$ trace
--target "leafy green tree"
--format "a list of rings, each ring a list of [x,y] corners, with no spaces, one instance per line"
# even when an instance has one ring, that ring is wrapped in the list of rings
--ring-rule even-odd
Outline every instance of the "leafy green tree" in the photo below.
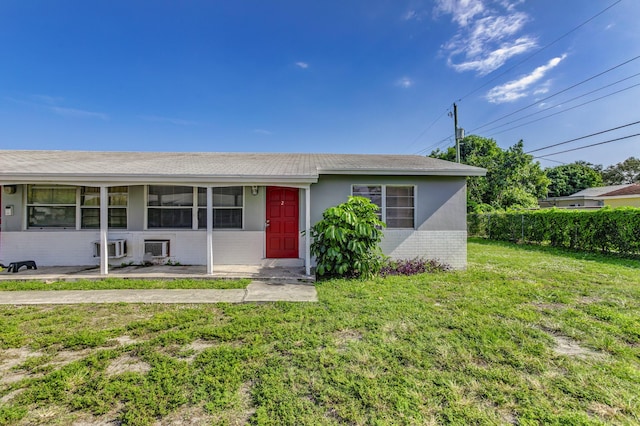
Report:
[[[323,218],[311,228],[311,253],[316,259],[316,274],[320,277],[330,277],[337,276],[370,278],[378,273],[382,265],[383,257],[379,244],[382,238],[382,228],[386,226],[378,217],[377,210],[380,208],[365,197],[349,197],[348,201],[335,207],[331,207],[324,211]]]
[[[611,185],[626,184],[640,182],[640,159],[634,157],[630,157],[620,163],[607,167],[602,173],[603,180],[606,185]]]
[[[525,208],[537,206],[537,199],[545,197],[549,180],[540,167],[539,163],[533,161],[533,156],[524,153],[524,145],[522,141],[505,150],[499,147],[495,140],[474,135],[470,135],[461,140],[461,163],[486,168],[487,172],[486,177],[469,177],[467,181],[468,211],[485,211],[490,209]],[[455,162],[455,147],[450,147],[445,151],[435,150],[430,156]]]
[[[545,172],[550,181],[548,192],[548,197],[558,197],[570,195],[587,188],[595,187],[603,185],[603,180],[599,170],[600,166],[595,166],[586,162],[577,162],[558,166],[546,169]]]

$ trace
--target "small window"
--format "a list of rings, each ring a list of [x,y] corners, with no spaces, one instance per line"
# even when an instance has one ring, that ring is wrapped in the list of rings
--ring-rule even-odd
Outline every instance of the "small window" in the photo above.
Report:
[[[352,194],[355,196],[361,196],[369,199],[380,208],[378,215],[382,221],[386,223],[387,227],[393,229],[413,229],[415,226],[415,186],[377,185],[352,185]]]
[[[70,186],[59,186],[51,185],[47,186],[39,185],[28,185],[27,190],[27,227],[32,228],[76,228],[76,198],[77,188]]]
[[[119,187],[108,187],[108,224],[109,228],[122,229],[127,229],[127,214],[128,192],[128,187],[123,186]],[[81,229],[94,229],[100,227],[100,188],[96,187],[81,187]]]
[[[389,228],[414,228],[414,186],[386,186],[386,223]]]
[[[236,186],[232,187],[224,187],[212,188],[213,206],[213,229],[242,229],[243,225],[242,221],[243,215],[243,195],[244,191],[242,186]],[[199,188],[198,193],[198,227],[205,230],[207,225],[206,204],[206,188]]]
[[[148,197],[147,218],[148,228],[192,228],[193,218],[192,212],[193,206],[193,188],[184,186],[162,186],[152,185],[148,187]]]

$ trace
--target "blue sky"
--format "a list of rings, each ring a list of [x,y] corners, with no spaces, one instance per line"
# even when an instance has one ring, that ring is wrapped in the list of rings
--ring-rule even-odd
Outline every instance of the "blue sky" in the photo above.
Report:
[[[424,154],[452,143],[453,121],[448,115],[454,101],[458,103],[459,125],[469,133],[495,138],[505,148],[523,139],[527,151],[640,121],[640,61],[640,3],[636,0],[545,0],[319,1],[57,1],[3,0],[0,4],[0,38],[3,42],[0,70],[0,148],[149,151],[319,152]],[[640,154],[640,136],[541,159],[543,167],[581,159],[606,166]],[[535,153],[542,155],[640,133],[639,124]],[[612,4],[610,9],[575,29]]]

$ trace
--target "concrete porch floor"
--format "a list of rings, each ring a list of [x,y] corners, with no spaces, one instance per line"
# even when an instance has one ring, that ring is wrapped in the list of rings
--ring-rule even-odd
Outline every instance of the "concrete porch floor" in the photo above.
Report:
[[[313,283],[316,277],[305,275],[305,267],[293,266],[243,265],[214,265],[214,275],[206,275],[206,266],[180,265],[163,265],[141,266],[135,265],[120,267],[110,267],[108,275],[101,275],[98,266],[91,265],[87,266],[38,266],[37,270],[22,268],[17,273],[7,272],[6,268],[0,272],[0,280],[37,280],[50,281],[111,278],[144,279],[223,279],[245,278],[262,281]]]

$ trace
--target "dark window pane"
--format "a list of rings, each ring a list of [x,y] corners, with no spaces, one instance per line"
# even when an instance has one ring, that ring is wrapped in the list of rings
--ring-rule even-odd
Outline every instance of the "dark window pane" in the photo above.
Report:
[[[123,208],[109,208],[109,216],[108,220],[110,228],[116,228],[127,229],[127,209]]]
[[[100,228],[100,212],[99,208],[83,208],[81,211],[81,227],[84,229],[89,229]],[[108,213],[108,224],[109,228],[127,229],[127,210],[124,208],[109,208]]]
[[[233,187],[213,188],[213,207],[242,207],[243,201],[243,188],[239,186],[237,187]]]
[[[82,208],[81,211],[81,228],[100,228],[100,220],[99,213],[100,215],[100,210],[96,208]]]
[[[148,228],[192,228],[192,209],[171,209],[149,208],[148,211]]]
[[[414,208],[387,208],[386,224],[390,228],[414,228]]]
[[[160,186],[150,185],[148,192],[148,206],[193,206],[193,187],[175,186]]]
[[[405,228],[410,229],[414,228],[414,223],[413,218],[391,218],[387,217],[387,219],[386,223],[388,228]]]
[[[64,207],[28,206],[28,227],[54,227],[75,228],[75,216],[76,208],[72,206]]]
[[[379,207],[382,207],[382,187],[377,185],[372,186],[358,185],[353,185],[352,192],[354,196],[359,196],[363,197],[368,198],[371,202]]]
[[[217,229],[242,229],[242,209],[214,209],[213,227]]]
[[[243,203],[243,186],[236,186],[234,187],[224,187],[212,188],[213,207],[242,207]],[[206,188],[198,188],[198,207],[206,207]]]
[[[414,228],[414,186],[386,186],[386,223],[389,228]]]
[[[213,209],[213,225],[214,229],[242,229],[242,209]],[[206,229],[206,208],[198,209],[198,229]]]
[[[47,186],[49,187],[43,187],[35,185],[28,185],[27,202],[29,204],[76,204],[76,187],[65,186],[55,187]]]
[[[389,196],[400,197],[413,197],[413,190],[414,190],[413,186],[387,186],[387,188],[386,193],[389,198]]]
[[[82,187],[81,192],[81,205],[86,206],[100,206],[100,189],[96,187]]]
[[[201,229],[206,229],[207,225],[206,219],[207,221],[206,212],[206,208],[199,208],[198,211],[198,228]]]

